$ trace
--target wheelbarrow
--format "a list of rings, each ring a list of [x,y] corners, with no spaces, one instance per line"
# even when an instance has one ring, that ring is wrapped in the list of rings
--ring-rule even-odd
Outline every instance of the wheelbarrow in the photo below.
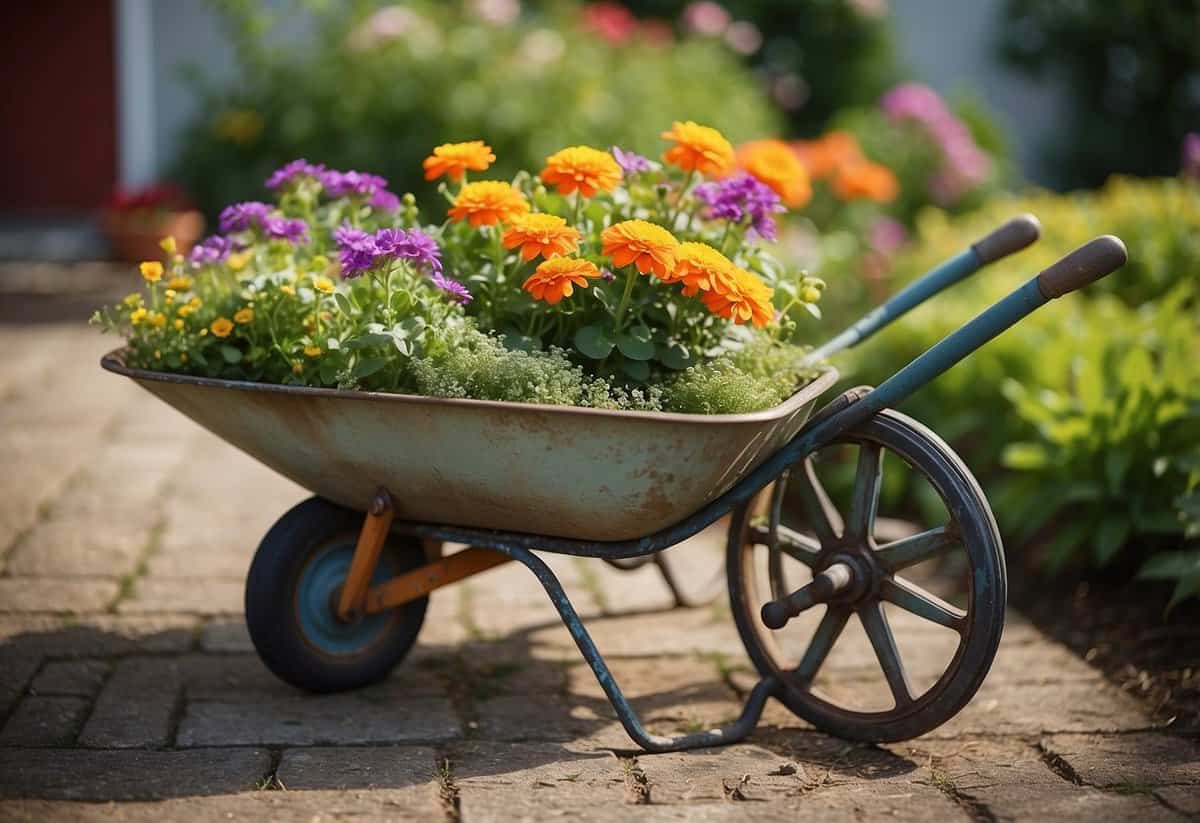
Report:
[[[820,729],[854,741],[898,741],[932,730],[963,708],[982,684],[996,652],[1004,623],[1006,576],[1001,539],[987,500],[962,460],[931,430],[890,408],[1034,310],[1117,269],[1127,260],[1121,240],[1104,235],[1072,252],[919,356],[876,388],[850,389],[811,415],[816,402],[839,378],[830,367],[776,408],[749,414],[708,416],[591,409],[334,390],[202,378],[128,368],[119,349],[102,358],[103,368],[128,377],[213,432],[316,494],[284,514],[263,538],[248,573],[244,606],[249,633],[262,660],[280,679],[311,692],[336,692],[384,679],[415,645],[431,592],[510,560],[525,564],[543,586],[632,740],[645,751],[664,752],[731,743],[750,734],[771,696]],[[738,720],[728,727],[673,737],[650,734],[620,689],[563,587],[538,552],[603,559],[628,568],[693,536],[729,514],[726,574],[733,619],[761,680],[750,691]],[[814,364],[859,343],[915,306],[991,262],[1033,243],[1039,232],[1037,221],[1026,215],[1010,222],[933,270],[812,353]],[[888,708],[867,710],[844,706],[820,689],[817,674],[854,614],[868,637],[891,695]],[[945,505],[946,521],[894,540],[879,540],[875,527],[884,454],[893,453],[928,483]],[[895,608],[952,634],[957,648],[930,688],[917,690],[908,676],[887,614]],[[965,598],[953,605],[901,574],[923,560],[955,554],[968,569]],[[815,454],[832,446],[858,451],[850,502],[838,511],[812,467]],[[825,610],[796,660],[783,652],[793,619],[812,608]],[[785,526],[783,502],[788,485],[801,501],[803,524]],[[808,571],[808,583],[792,588],[784,565]],[[766,589],[760,596],[762,558],[768,568]]]

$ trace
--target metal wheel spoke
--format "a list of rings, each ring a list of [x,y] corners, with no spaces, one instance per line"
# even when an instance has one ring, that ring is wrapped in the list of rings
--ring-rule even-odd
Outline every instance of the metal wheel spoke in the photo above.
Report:
[[[945,527],[939,527],[880,546],[875,554],[876,560],[888,571],[894,572],[924,561],[960,545],[960,540]]]
[[[842,632],[849,618],[851,611],[845,607],[829,607],[819,624],[802,658],[793,673],[796,680],[805,685],[810,684]]]
[[[962,633],[965,627],[967,612],[948,603],[935,595],[903,578],[883,579],[880,590],[880,596],[885,600],[913,614],[940,625]]]
[[[858,614],[874,650],[897,706],[900,707],[913,701],[912,689],[881,602],[875,601],[859,608]]]
[[[776,546],[780,552],[786,554],[795,560],[811,568],[814,564],[821,550],[821,544],[815,539],[784,526],[779,525],[776,536]]]
[[[791,480],[801,487],[801,495],[807,522],[822,545],[828,545],[836,541],[842,535],[844,527],[842,519],[816,474],[811,457],[804,460],[802,472],[792,471]]]
[[[880,487],[883,452],[881,447],[872,443],[863,443],[860,448],[852,497],[846,523],[846,534],[859,539],[865,539],[872,536],[878,504]]]

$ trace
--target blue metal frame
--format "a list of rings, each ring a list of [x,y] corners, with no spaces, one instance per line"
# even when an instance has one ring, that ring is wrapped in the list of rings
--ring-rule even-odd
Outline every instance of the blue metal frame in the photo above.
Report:
[[[659,552],[689,538],[754,497],[790,467],[885,408],[893,406],[1047,302],[1036,276],[938,343],[867,394],[840,411],[807,426],[785,446],[729,490],[686,520],[652,535],[629,541],[597,542],[408,522],[396,523],[392,530],[424,538],[468,544],[501,552],[527,565],[542,584],[631,738],[647,752],[663,752],[731,743],[746,737],[756,725],[766,701],[780,686],[774,679],[764,679],[752,691],[738,720],[729,727],[673,738],[649,734],[620,689],[554,573],[532,550],[578,556],[617,560],[640,557]],[[971,250],[950,260],[881,307],[826,345],[821,351],[835,351],[857,343],[921,302],[979,268],[979,260]]]

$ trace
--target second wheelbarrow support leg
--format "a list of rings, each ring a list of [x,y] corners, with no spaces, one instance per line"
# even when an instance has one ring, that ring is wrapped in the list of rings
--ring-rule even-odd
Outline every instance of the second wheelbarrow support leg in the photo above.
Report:
[[[768,698],[776,692],[777,684],[773,679],[764,679],[753,688],[739,718],[729,727],[675,737],[649,734],[620,689],[557,578],[541,558],[521,547],[508,546],[500,549],[528,567],[539,580],[557,609],[564,623],[615,710],[622,725],[637,745],[648,752],[657,753],[699,748],[734,743],[747,737],[755,728]]]
[[[338,599],[337,616],[342,620],[348,621],[363,613],[366,602],[366,596],[393,519],[394,511],[391,497],[386,489],[380,488],[373,499],[360,534],[346,579]]]

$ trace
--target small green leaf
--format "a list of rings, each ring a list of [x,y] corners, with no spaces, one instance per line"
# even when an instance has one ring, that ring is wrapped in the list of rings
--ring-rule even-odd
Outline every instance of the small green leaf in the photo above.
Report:
[[[199,366],[203,367],[208,365],[208,361],[201,352],[198,350],[190,353],[191,360]]]
[[[365,333],[346,342],[346,349],[355,350],[391,343],[394,339],[392,335],[381,333]]]
[[[676,342],[658,348],[658,359],[665,367],[675,370],[682,370],[694,364],[694,359],[689,349]]]
[[[502,340],[506,349],[517,351],[524,351],[528,352],[540,349],[540,343],[536,338],[525,335],[519,332],[510,330],[502,334]]]
[[[1105,566],[1114,558],[1126,541],[1130,532],[1130,523],[1126,517],[1119,515],[1109,515],[1101,520],[1095,531],[1092,544],[1094,557],[1098,565]]]
[[[649,360],[654,356],[655,350],[654,344],[648,340],[639,340],[628,334],[622,334],[617,337],[616,344],[621,353],[632,360],[639,361]]]
[[[226,344],[221,346],[220,350],[223,358],[228,364],[238,364],[243,358],[242,352],[234,346]]]
[[[602,360],[608,356],[616,344],[608,330],[598,325],[590,325],[579,328],[574,337],[575,347],[579,352],[592,359]]]
[[[386,366],[388,362],[385,358],[375,357],[370,357],[360,360],[353,370],[352,374],[354,378],[359,379],[369,376],[377,372]]]
[[[334,299],[337,306],[342,313],[348,316],[352,315],[353,309],[352,305],[348,297],[341,292],[334,292]]]
[[[1042,468],[1048,464],[1049,460],[1045,450],[1041,445],[1033,443],[1013,443],[1006,446],[1002,454],[1001,463],[1008,468],[1018,470],[1034,470]]]

